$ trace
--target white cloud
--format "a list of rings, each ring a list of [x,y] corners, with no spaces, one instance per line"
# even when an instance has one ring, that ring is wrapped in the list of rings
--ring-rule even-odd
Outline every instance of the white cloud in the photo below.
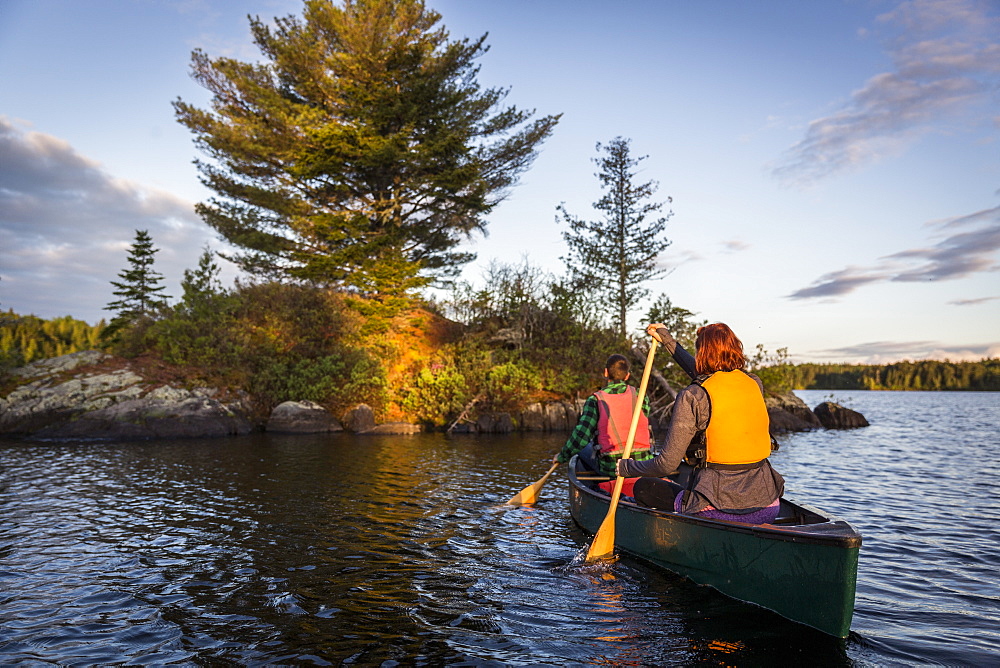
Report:
[[[967,306],[977,305],[997,300],[1000,300],[1000,296],[990,296],[986,297],[963,299],[959,299],[948,302],[950,305]]]
[[[934,123],[980,108],[987,110],[972,122],[988,122],[996,89],[1000,82],[1000,19],[996,4],[974,0],[911,0],[877,19],[889,29],[899,33],[887,41],[895,69],[875,75],[851,95],[850,101],[838,112],[811,122],[803,139],[792,147],[771,171],[779,180],[796,185],[806,185],[835,173],[865,165],[888,155],[898,154],[919,137],[934,130]]]
[[[170,193],[109,175],[98,162],[77,153],[67,141],[46,134],[26,130],[4,116],[0,116],[0,215],[0,306],[49,318],[67,314],[94,322],[107,314],[101,309],[111,300],[111,282],[126,265],[127,251],[138,229],[148,230],[159,251],[155,269],[166,276],[167,292],[177,296],[177,285],[184,269],[195,266],[202,248],[214,235],[194,212],[193,204]]]
[[[721,242],[723,252],[732,253],[748,250],[751,248],[751,244],[741,240],[736,239],[732,240]]]
[[[978,361],[983,359],[1000,357],[1000,342],[977,345],[946,345],[937,341],[876,341],[820,351],[814,351],[813,355],[821,360],[838,359],[846,363],[886,364],[906,360],[912,361],[927,360],[945,360],[954,362],[967,361]]]
[[[1000,206],[931,224],[939,230],[940,240],[928,247],[906,250],[883,257],[874,266],[864,267],[852,266],[820,276],[812,285],[798,290],[787,296],[793,299],[805,299],[845,295],[867,284],[889,281],[908,282],[947,280],[1000,269],[995,256],[1000,247]]]
[[[667,252],[661,255],[656,265],[657,269],[662,269],[671,272],[683,265],[704,260],[705,256],[694,250],[687,250],[676,252]]]

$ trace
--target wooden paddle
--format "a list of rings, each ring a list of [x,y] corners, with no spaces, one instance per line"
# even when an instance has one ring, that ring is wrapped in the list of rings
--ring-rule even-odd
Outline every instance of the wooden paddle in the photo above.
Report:
[[[525,488],[518,493],[507,502],[508,505],[523,505],[534,504],[537,500],[538,495],[549,477],[559,465],[556,461],[549,469],[541,479]]]
[[[624,481],[624,477],[617,477],[615,483],[611,497],[608,513],[595,535],[587,555],[586,562],[589,563],[612,556],[614,551],[615,525],[615,516],[617,507]],[[631,453],[637,429],[638,424],[658,342],[653,338],[649,349],[625,446],[621,458],[628,458]]]

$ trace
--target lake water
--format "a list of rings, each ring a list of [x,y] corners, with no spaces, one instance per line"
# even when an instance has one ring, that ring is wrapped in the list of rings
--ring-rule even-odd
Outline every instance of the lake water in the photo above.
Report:
[[[504,506],[509,496],[541,476],[566,434],[446,437],[440,434],[392,437],[258,435],[227,439],[108,444],[0,442],[0,663],[100,664],[343,665],[763,665],[999,665],[1000,657],[1000,393],[840,392],[833,399],[866,415],[872,427],[846,432],[821,431],[785,436],[773,462],[787,480],[786,495],[847,519],[863,533],[853,633],[846,641],[831,638],[626,556],[612,565],[580,566],[575,559],[589,542],[569,517],[565,476],[552,476],[535,508]],[[799,392],[812,407],[832,394],[825,390]]]

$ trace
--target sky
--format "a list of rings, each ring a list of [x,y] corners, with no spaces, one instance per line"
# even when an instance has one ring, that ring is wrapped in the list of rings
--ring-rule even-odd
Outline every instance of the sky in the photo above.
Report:
[[[468,240],[478,259],[464,269],[463,278],[480,286],[489,263],[528,264],[554,276],[564,274],[567,249],[555,208],[561,204],[575,217],[597,219],[596,145],[623,136],[642,160],[639,179],[657,181],[656,202],[670,200],[666,236],[672,243],[658,259],[665,275],[647,284],[653,295],[630,314],[630,323],[639,328],[652,299],[663,293],[704,320],[729,323],[749,350],[786,348],[793,361],[875,363],[925,359],[975,360],[1000,356],[1000,3],[996,0],[758,0],[640,0],[618,3],[583,0],[427,0],[454,39],[486,37],[491,49],[479,59],[481,85],[509,89],[506,103],[563,117],[520,182],[488,217],[487,235]],[[178,298],[183,270],[195,267],[203,248],[225,248],[192,208],[212,195],[198,180],[192,134],[175,120],[171,102],[178,99],[206,108],[211,96],[190,78],[191,51],[255,62],[261,55],[250,39],[247,15],[272,18],[301,13],[301,2],[288,0],[0,0],[0,309],[48,318],[69,315],[93,323],[101,319],[137,228],[150,231],[168,293]],[[223,279],[231,283],[238,271],[227,263]]]

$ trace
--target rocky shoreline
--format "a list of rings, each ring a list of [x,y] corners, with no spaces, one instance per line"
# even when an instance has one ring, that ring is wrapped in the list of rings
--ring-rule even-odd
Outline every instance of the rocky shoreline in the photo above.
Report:
[[[242,393],[232,394],[208,387],[181,388],[142,376],[124,360],[96,351],[86,351],[39,361],[10,372],[14,387],[0,399],[0,435],[47,439],[81,439],[122,440],[160,438],[212,437],[246,434],[258,430],[280,433],[321,433],[345,431],[361,434],[410,434],[422,431],[421,425],[398,422],[376,424],[372,409],[362,403],[338,418],[317,403],[290,400],[274,408],[266,421],[254,420],[249,397]],[[516,431],[568,432],[575,425],[583,405],[583,399],[530,404],[518,413],[482,413],[476,420],[453,425],[452,433],[510,433]],[[827,401],[812,410],[794,394],[768,396],[767,403],[773,433],[828,428],[842,429],[867,426],[868,422],[858,413]]]
[[[10,375],[22,382],[0,400],[0,434],[32,437],[39,439],[87,439],[120,440],[152,438],[209,437],[245,434],[254,430],[246,397],[223,397],[217,389],[206,387],[187,389],[151,382],[126,365],[111,369],[102,368],[112,357],[97,351],[85,351],[39,361],[12,371]]]

